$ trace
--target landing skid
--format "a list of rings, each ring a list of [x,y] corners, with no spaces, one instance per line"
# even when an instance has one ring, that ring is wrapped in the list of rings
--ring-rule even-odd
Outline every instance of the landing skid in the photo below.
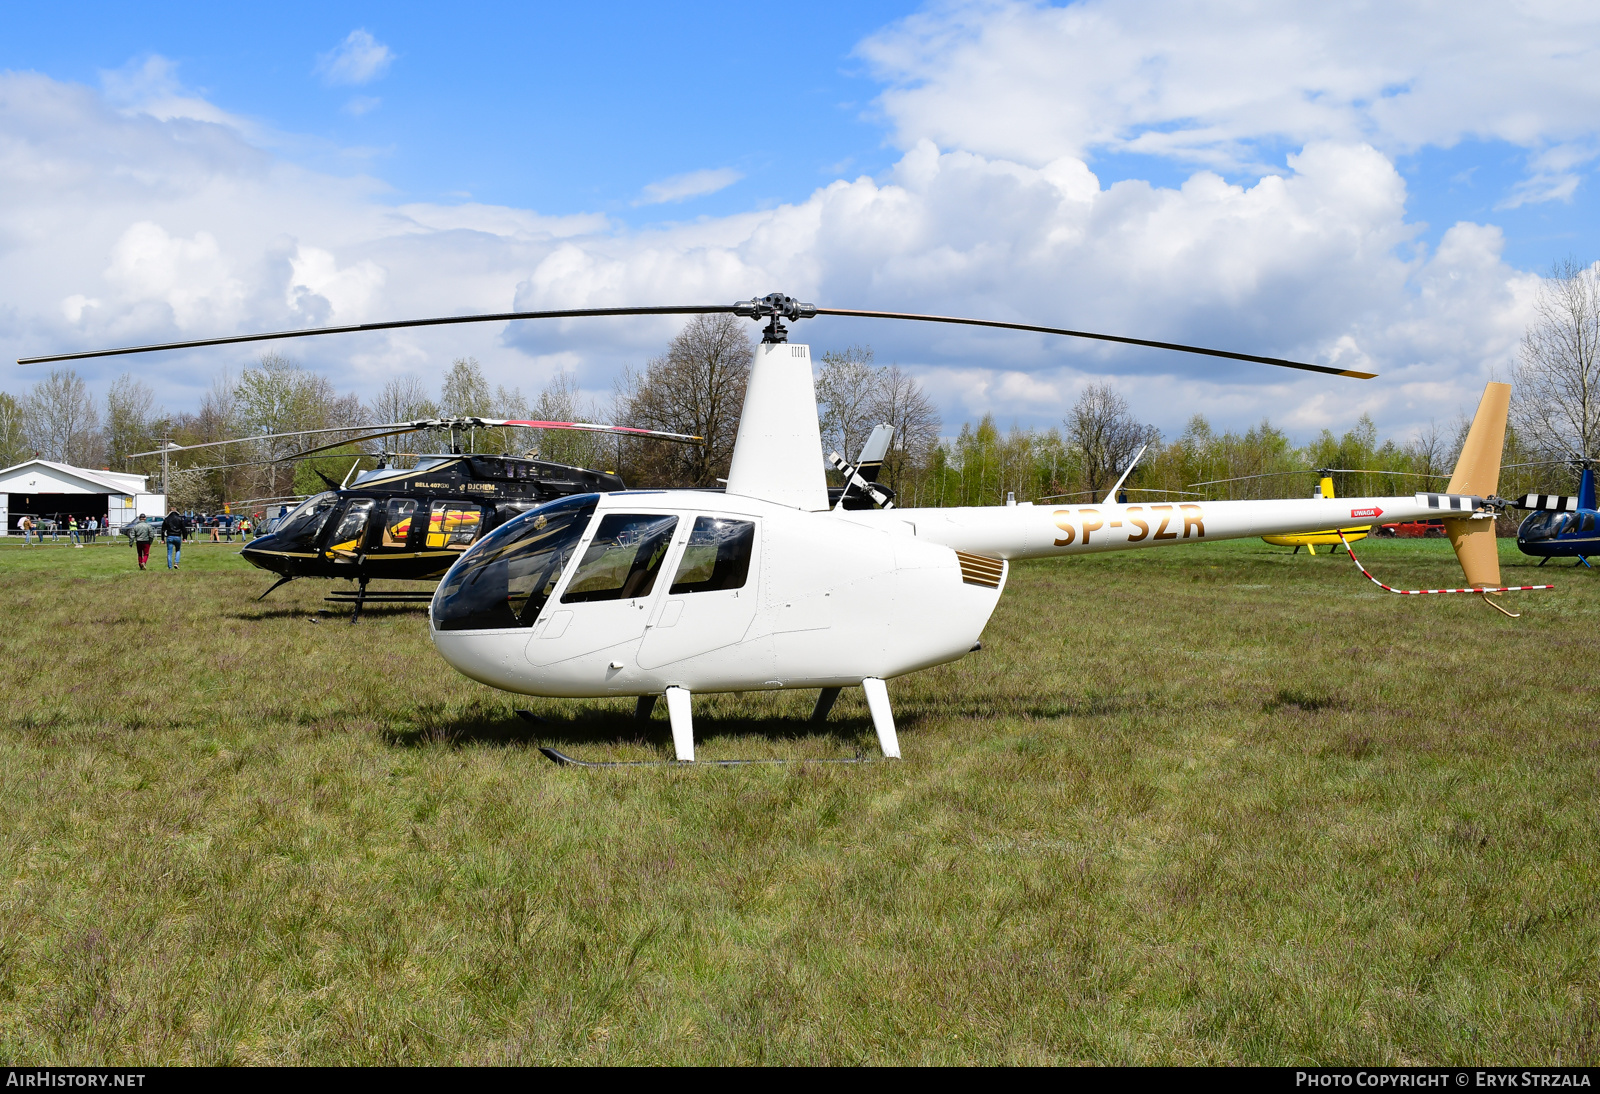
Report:
[[[334,590],[325,599],[326,603],[354,605],[350,621],[353,624],[357,622],[364,606],[368,603],[388,603],[411,604],[426,606],[430,603],[434,595],[434,591],[413,591],[367,592],[368,579],[361,579],[358,590]]]
[[[586,761],[569,756],[552,747],[540,746],[539,751],[557,765],[587,768],[662,767],[725,767],[755,765],[778,765],[822,763],[859,764],[875,762],[858,754],[848,758],[750,759],[680,761],[676,760],[646,761]]]

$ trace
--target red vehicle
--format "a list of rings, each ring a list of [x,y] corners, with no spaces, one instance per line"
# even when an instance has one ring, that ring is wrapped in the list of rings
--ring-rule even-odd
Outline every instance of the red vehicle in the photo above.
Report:
[[[1417,538],[1442,538],[1447,534],[1440,519],[1423,521],[1403,522],[1384,524],[1374,531],[1374,535],[1384,537]]]

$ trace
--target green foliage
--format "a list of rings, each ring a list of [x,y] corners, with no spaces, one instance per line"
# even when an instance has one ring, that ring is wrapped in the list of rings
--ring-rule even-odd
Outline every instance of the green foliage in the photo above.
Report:
[[[481,367],[474,357],[456,358],[444,380],[439,404],[441,413],[448,417],[490,417],[494,414],[493,399],[490,387]]]
[[[1600,988],[1593,973],[1600,863],[1589,633],[1600,616],[1600,588],[1586,571],[1561,571],[1558,592],[1520,597],[1516,622],[1469,598],[1398,599],[1371,588],[1343,558],[1308,558],[1247,541],[1017,565],[979,654],[890,683],[906,759],[898,764],[589,771],[554,768],[533,747],[538,740],[593,758],[663,758],[667,723],[633,724],[631,702],[512,698],[458,676],[434,654],[419,614],[378,607],[357,627],[315,613],[329,584],[298,582],[255,604],[268,579],[225,546],[190,545],[180,574],[134,571],[129,549],[0,546],[7,587],[0,640],[0,1055],[34,1063],[933,1063],[1592,1064],[1600,1055]],[[847,690],[824,732],[805,723],[814,692],[696,697],[702,758],[876,754],[860,692]],[[1364,543],[1365,561],[1401,586],[1450,585],[1459,571],[1445,542]],[[1508,544],[1502,561],[1513,584],[1533,573]]]
[[[0,392],[0,467],[8,467],[31,458],[34,452],[25,437],[22,402],[8,393]]]

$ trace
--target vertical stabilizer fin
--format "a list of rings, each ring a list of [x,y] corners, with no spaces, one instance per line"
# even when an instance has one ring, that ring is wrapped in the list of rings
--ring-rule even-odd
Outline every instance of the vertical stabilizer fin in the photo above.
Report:
[[[828,496],[809,347],[802,344],[764,343],[756,346],[726,486],[727,493],[757,498],[809,511],[828,510]]]
[[[1148,447],[1147,443],[1139,449],[1119,478],[1107,494],[1102,504],[1111,504],[1116,501],[1118,491],[1120,490]]]
[[[1486,387],[1448,486],[1447,493],[1489,497],[1497,494],[1511,390],[1508,383],[1489,382]],[[1452,520],[1444,523],[1469,586],[1498,587],[1501,583],[1494,520]]]

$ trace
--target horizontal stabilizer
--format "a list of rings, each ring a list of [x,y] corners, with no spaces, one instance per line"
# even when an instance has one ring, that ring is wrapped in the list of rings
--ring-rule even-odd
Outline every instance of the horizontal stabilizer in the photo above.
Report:
[[[1580,506],[1579,497],[1537,494],[1529,493],[1513,504],[1518,508],[1532,510],[1544,510],[1558,512],[1567,512],[1576,511]]]

